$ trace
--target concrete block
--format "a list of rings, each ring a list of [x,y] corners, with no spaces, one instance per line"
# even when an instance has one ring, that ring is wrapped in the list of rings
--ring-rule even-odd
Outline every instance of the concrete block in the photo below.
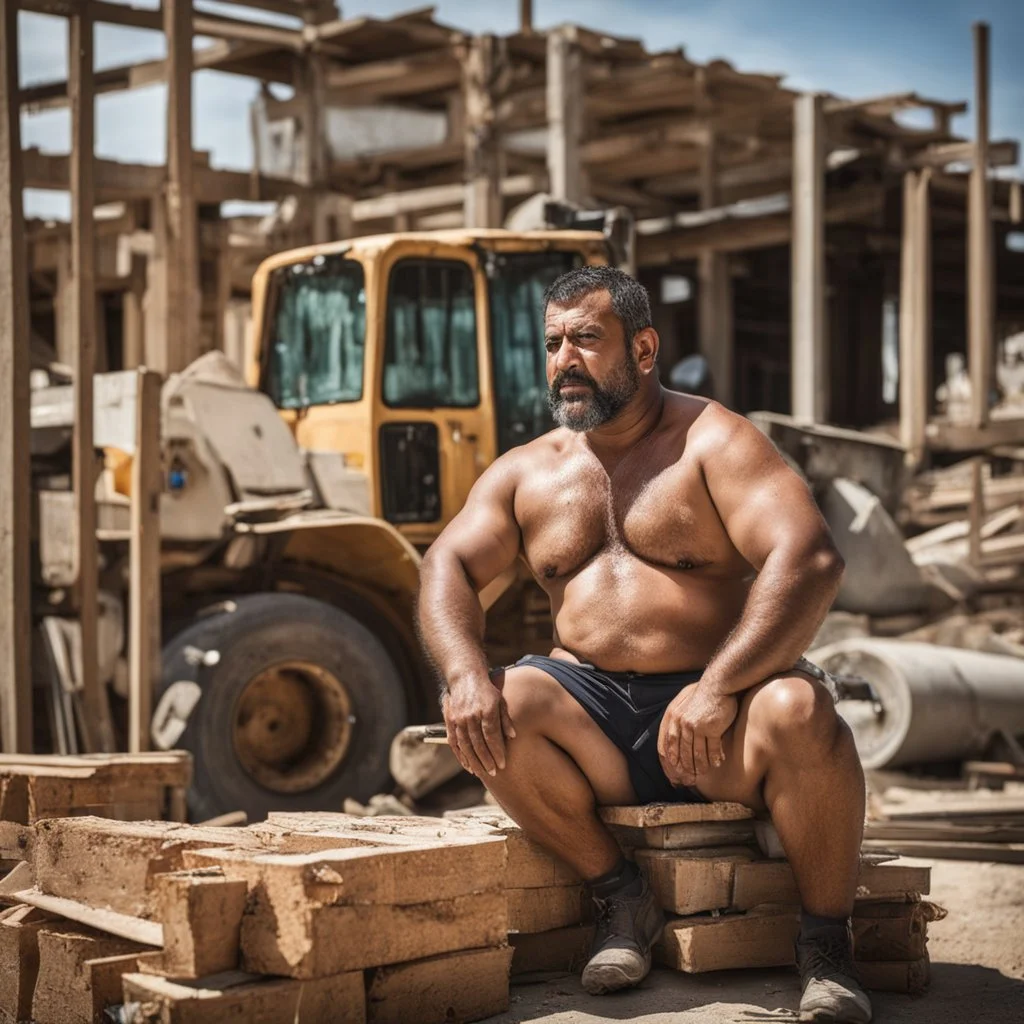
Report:
[[[716,802],[712,803],[657,803],[633,806],[602,807],[599,814],[605,823],[640,828],[675,824],[720,821],[733,821],[753,818],[753,811],[737,803]]]
[[[683,851],[639,850],[635,852],[637,862],[647,875],[656,896],[663,909],[676,914],[687,915],[711,910],[728,908],[732,902],[734,874],[739,866],[753,860],[757,853],[749,848],[728,847]]]
[[[154,888],[159,918],[163,925],[164,946],[160,962],[160,971],[171,978],[192,979],[234,969],[238,965],[242,914],[246,905],[247,887],[245,880],[228,880],[218,868],[204,871],[186,871],[156,875]]]
[[[611,830],[622,845],[629,848],[672,849],[684,849],[728,846],[755,843],[755,822],[751,819],[731,821],[684,823],[640,828],[612,825]]]
[[[336,904],[288,909],[284,904],[276,904],[260,886],[251,893],[249,906],[243,917],[241,939],[243,969],[256,973],[301,978],[317,978],[341,972],[410,961],[458,950],[498,946],[506,941],[508,929],[507,902],[504,892],[498,890],[417,904]]]
[[[582,886],[556,886],[544,888],[525,888],[507,889],[509,930],[519,932],[542,932],[582,922],[584,916],[586,895]]]
[[[367,1020],[373,1024],[407,1024],[412,1021],[428,1024],[465,1024],[503,1013],[509,1007],[509,974],[512,952],[509,946],[452,953],[411,962],[378,968],[370,973],[367,991]]]
[[[32,1019],[32,1000],[38,972],[38,955],[37,932],[52,918],[48,915],[29,906],[16,906],[0,913],[0,1024],[16,1024]]]
[[[538,972],[556,972],[578,973],[589,958],[594,932],[593,925],[581,924],[563,927],[539,933],[512,933],[508,940],[513,949],[512,975],[516,976]]]
[[[233,1024],[322,1024],[335,1021],[347,1024],[365,1024],[365,992],[362,972],[354,972],[303,982],[286,979],[263,979],[231,971],[228,976],[215,976],[196,983],[181,982],[143,974],[126,974],[123,979],[123,1000],[138,1005],[131,1024],[207,1024],[228,1020]]]
[[[36,1024],[89,1024],[101,1020],[105,1004],[103,1000],[111,993],[94,990],[92,972],[86,965],[88,961],[151,952],[149,948],[127,940],[65,922],[55,922],[41,928],[37,933],[39,968],[32,1005],[32,1017]],[[119,992],[116,988],[112,994],[115,1001]]]

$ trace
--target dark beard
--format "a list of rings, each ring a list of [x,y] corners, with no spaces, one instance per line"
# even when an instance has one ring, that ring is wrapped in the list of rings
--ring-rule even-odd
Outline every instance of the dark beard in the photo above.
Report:
[[[548,401],[555,424],[577,432],[588,432],[612,420],[628,403],[640,387],[640,375],[635,362],[629,355],[603,386],[578,371],[568,370],[556,375],[548,389]],[[579,383],[591,390],[590,396],[575,396],[571,399],[562,396],[560,390],[563,385]]]

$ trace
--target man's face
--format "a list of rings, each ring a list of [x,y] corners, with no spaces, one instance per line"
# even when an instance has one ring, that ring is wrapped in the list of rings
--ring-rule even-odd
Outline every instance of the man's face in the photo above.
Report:
[[[631,343],[627,346],[621,322],[612,310],[610,293],[601,289],[584,296],[563,307],[550,302],[545,315],[545,341],[547,352],[548,401],[556,424],[578,432],[590,431],[612,420],[626,405],[639,389],[641,378]]]

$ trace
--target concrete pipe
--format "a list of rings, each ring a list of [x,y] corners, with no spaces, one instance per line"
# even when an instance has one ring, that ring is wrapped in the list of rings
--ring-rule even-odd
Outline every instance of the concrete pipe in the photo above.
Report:
[[[960,760],[980,756],[995,732],[1001,730],[1013,735],[1024,734],[1024,659],[898,640],[854,638],[811,651],[809,658],[832,674],[859,676],[870,682],[880,698],[880,708],[867,701],[839,701],[838,709],[852,728],[864,767],[878,769],[932,762]]]

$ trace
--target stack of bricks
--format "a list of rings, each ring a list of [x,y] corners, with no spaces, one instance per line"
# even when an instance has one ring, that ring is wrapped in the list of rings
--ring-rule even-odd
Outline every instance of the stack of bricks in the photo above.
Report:
[[[489,828],[422,818],[366,819],[340,815],[280,815],[248,828],[214,828],[158,822],[128,823],[90,817],[44,820],[32,826],[31,867],[33,886],[4,896],[15,903],[0,922],[0,1021],[34,1020],[39,1024],[99,1021],[110,1006],[123,1005],[121,1020],[178,1024],[227,1019],[264,1024],[334,1020],[350,1022],[474,1021],[507,1009],[510,959],[505,873],[506,841]]]
[[[445,814],[446,821],[484,826],[505,838],[507,851],[504,885],[508,905],[509,941],[513,949],[512,974],[517,977],[549,972],[571,972],[581,968],[589,951],[593,933],[591,901],[584,891],[581,879],[570,867],[528,838],[514,821],[494,806],[485,806]]]
[[[766,842],[762,824],[754,821],[749,810],[737,804],[675,804],[603,809],[602,815],[622,844],[644,869],[663,908],[671,916],[654,956],[663,965],[689,973],[746,967],[784,966],[794,963],[794,943],[799,926],[799,897],[791,866]],[[862,855],[853,919],[854,955],[864,985],[871,989],[920,993],[928,984],[927,923],[944,915],[940,909],[920,898],[930,889],[930,868],[903,864],[894,857],[872,853]],[[767,857],[757,843],[755,825],[768,852],[780,857]]]

